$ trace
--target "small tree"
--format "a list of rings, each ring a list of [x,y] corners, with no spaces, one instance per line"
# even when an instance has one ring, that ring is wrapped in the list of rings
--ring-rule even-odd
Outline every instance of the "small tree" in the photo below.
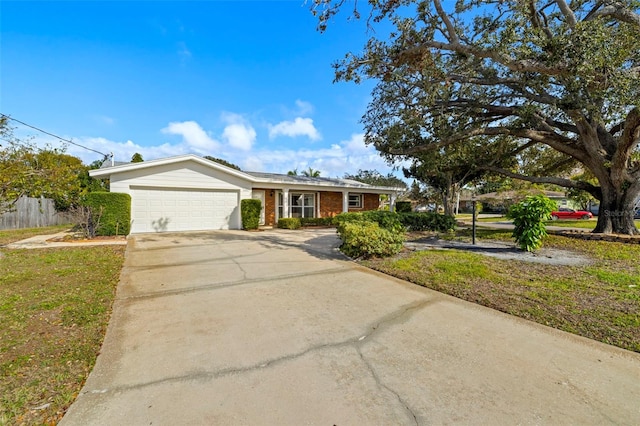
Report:
[[[541,247],[543,238],[547,236],[546,227],[544,222],[550,218],[551,212],[557,208],[557,203],[542,195],[528,197],[519,203],[512,205],[506,217],[513,220],[514,228],[512,235],[515,239],[518,246],[523,250],[531,252]]]
[[[101,206],[94,207],[85,205],[76,205],[71,207],[67,213],[69,220],[80,228],[84,237],[87,238],[95,238],[100,227],[101,218],[105,208]]]
[[[137,153],[134,153],[131,159],[131,163],[135,163],[144,162],[143,156],[139,153],[135,152]]]

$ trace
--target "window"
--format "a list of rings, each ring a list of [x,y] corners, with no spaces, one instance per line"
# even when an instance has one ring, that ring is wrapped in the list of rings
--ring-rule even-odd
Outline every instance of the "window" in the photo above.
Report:
[[[349,208],[362,208],[362,194],[349,194],[348,203]]]
[[[315,217],[315,194],[311,193],[289,193],[289,217],[295,217],[299,218],[304,217],[304,218]],[[278,217],[283,217],[284,205],[284,196],[281,191],[278,195]]]
[[[315,210],[314,205],[315,195],[308,193],[290,193],[290,217],[314,217],[314,212]]]

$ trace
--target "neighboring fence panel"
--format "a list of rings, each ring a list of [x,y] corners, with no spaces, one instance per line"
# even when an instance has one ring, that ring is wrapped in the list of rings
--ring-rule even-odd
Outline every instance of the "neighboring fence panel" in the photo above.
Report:
[[[49,226],[69,223],[68,217],[67,219],[63,213],[56,212],[53,200],[42,198],[42,199],[26,197],[21,197],[17,202],[13,211],[0,215],[0,229],[17,229]]]

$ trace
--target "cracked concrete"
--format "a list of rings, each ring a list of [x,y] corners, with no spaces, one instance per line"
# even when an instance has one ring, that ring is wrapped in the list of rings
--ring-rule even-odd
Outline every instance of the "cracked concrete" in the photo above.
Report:
[[[276,230],[256,233],[228,231],[206,233],[150,234],[131,237],[109,328],[98,361],[83,390],[62,421],[61,425],[224,424],[340,425],[385,424],[640,424],[640,355],[520,320],[361,268],[335,251],[338,241],[333,230],[297,231]]]

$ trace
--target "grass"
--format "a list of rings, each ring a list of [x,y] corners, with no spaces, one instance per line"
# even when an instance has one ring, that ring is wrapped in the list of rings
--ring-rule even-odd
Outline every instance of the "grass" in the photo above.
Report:
[[[640,353],[640,266],[637,260],[640,256],[640,245],[574,239],[550,235],[545,241],[545,247],[576,252],[593,259],[588,266],[553,266],[514,260],[503,260],[458,250],[431,250],[416,252],[404,252],[392,258],[363,261],[366,266],[438,291],[533,321]],[[477,233],[477,238],[511,241],[510,231],[481,228]],[[447,238],[469,241],[470,231],[464,230]]]
[[[0,255],[0,368],[0,424],[56,424],[76,397],[93,366],[104,336],[124,255],[124,246],[89,247],[27,250],[1,250]],[[0,240],[4,244],[41,233],[42,227],[37,233],[32,230],[0,232]],[[52,233],[62,229],[46,228]]]
[[[24,239],[39,235],[47,235],[69,230],[72,225],[58,225],[54,226],[37,228],[17,229],[0,230],[0,246]]]

